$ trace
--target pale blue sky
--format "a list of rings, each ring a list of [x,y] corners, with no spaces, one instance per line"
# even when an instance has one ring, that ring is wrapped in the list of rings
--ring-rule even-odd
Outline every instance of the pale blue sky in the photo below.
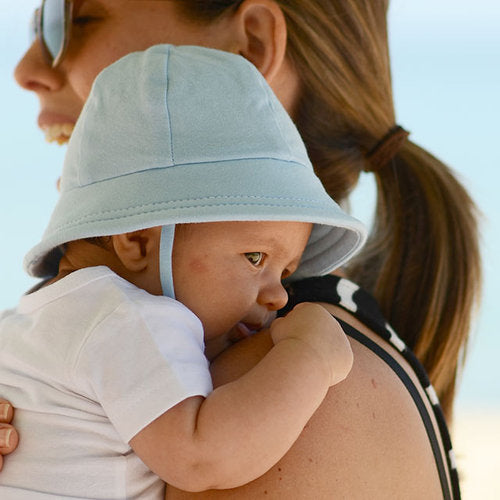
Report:
[[[500,254],[500,194],[500,154],[498,149],[500,102],[500,6],[496,0],[392,0],[390,16],[390,26],[394,89],[398,122],[412,133],[412,139],[440,157],[455,169],[476,200],[484,215],[483,230],[483,246],[486,280],[481,312],[475,328],[475,335],[458,400],[458,409],[474,407],[500,407],[500,387],[497,367],[500,353],[500,336],[497,332],[495,299],[500,296],[500,273],[494,259]],[[0,222],[1,230],[0,309],[15,305],[18,298],[33,282],[22,271],[22,257],[41,235],[56,199],[55,183],[61,168],[64,149],[45,143],[35,124],[38,108],[37,98],[17,88],[11,77],[16,61],[28,44],[28,18],[38,1],[28,0],[0,0],[0,108],[3,121],[0,142],[2,157],[0,172]],[[353,202],[355,214],[369,221],[372,199],[371,176],[364,176]]]

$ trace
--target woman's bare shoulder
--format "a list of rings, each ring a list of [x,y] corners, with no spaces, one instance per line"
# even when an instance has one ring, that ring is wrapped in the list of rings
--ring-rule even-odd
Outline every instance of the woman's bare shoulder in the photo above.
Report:
[[[284,458],[264,476],[238,489],[197,494],[201,498],[233,498],[242,499],[269,498],[316,499],[347,498],[351,499],[378,498],[441,498],[439,480],[426,432],[412,398],[392,369],[370,350],[353,340],[354,366],[346,380],[331,388],[324,402],[308,423],[299,439]],[[215,385],[229,382],[251,368],[273,345],[265,332],[237,344],[220,356],[212,366]],[[168,499],[191,498],[191,495],[171,490],[167,494]]]

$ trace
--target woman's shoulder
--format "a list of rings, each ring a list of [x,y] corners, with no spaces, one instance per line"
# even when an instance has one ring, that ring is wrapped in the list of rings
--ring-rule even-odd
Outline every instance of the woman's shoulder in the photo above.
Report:
[[[326,398],[288,454],[268,473],[250,484],[236,490],[208,493],[206,498],[256,498],[257,494],[267,498],[310,498],[313,491],[315,499],[346,498],[442,498],[439,479],[425,426],[407,389],[391,368],[377,355],[353,338],[354,367],[346,380],[331,388]],[[263,333],[239,343],[219,357],[212,367],[215,384],[225,383],[251,368],[273,346],[269,336]],[[355,318],[351,318],[353,326],[357,327]],[[343,311],[336,311],[346,319]]]

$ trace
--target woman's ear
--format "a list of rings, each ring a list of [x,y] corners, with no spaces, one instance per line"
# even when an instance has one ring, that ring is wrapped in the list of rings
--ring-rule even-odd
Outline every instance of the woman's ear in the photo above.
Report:
[[[123,265],[128,271],[137,272],[141,272],[152,266],[157,266],[161,229],[160,227],[153,227],[132,232],[115,235],[112,236],[112,242],[114,250],[119,259]]]
[[[287,40],[287,29],[284,15],[278,4],[272,0],[244,0],[235,13],[238,30],[237,50],[239,54],[243,56],[254,64],[270,84],[280,71],[285,59]]]

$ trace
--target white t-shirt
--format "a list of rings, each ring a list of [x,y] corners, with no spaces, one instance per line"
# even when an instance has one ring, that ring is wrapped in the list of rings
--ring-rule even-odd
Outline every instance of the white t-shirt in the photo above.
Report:
[[[0,317],[0,395],[11,401],[16,408],[14,423],[20,434],[19,448],[6,461],[0,476],[0,498],[12,500],[23,499],[85,498],[112,499],[161,499],[164,493],[163,484],[133,452],[127,443],[143,428],[167,410],[186,398],[197,395],[205,396],[213,389],[205,355],[201,321],[190,310],[175,300],[151,295],[124,280],[105,267],[94,267],[80,270],[49,286],[21,298],[17,309],[5,312]]]

